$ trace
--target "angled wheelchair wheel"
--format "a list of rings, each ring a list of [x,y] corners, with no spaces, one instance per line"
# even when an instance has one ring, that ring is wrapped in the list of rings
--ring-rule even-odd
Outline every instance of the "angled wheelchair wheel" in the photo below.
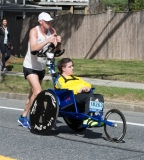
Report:
[[[86,128],[87,127],[82,127],[83,120],[76,119],[65,117],[63,117],[63,118],[66,123],[71,129],[75,131],[80,132],[84,131]]]
[[[110,109],[112,110],[109,110],[106,114],[104,119],[108,121],[115,123],[113,124],[115,125],[111,126],[104,124],[104,130],[107,137],[110,141],[116,142],[120,142],[124,137],[126,133],[126,127],[127,129],[126,122],[124,115],[119,110],[115,109]]]
[[[40,92],[35,99],[31,107],[30,114],[30,121],[32,133],[33,132],[37,134],[44,134],[48,132],[53,126],[57,118],[58,114],[59,108],[56,97],[55,96],[51,91],[46,90],[41,92]]]

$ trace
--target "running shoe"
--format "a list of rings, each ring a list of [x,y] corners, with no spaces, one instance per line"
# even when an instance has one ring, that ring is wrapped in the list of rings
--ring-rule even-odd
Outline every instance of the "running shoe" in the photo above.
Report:
[[[18,120],[18,122],[21,126],[22,124],[22,128],[23,127],[31,129],[29,122],[27,118],[28,117],[24,117],[20,116]]]
[[[2,72],[3,71],[5,73],[9,72],[8,71],[7,68],[3,68]]]
[[[83,125],[89,125],[91,127],[97,126],[98,124],[98,122],[94,121],[90,118],[87,119],[83,121]]]

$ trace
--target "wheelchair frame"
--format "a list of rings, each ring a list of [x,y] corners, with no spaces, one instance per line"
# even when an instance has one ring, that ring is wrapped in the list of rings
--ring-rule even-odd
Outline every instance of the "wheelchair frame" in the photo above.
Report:
[[[86,118],[90,118],[93,120],[98,122],[98,126],[100,127],[100,123],[103,122],[104,131],[109,141],[118,142],[122,141],[126,133],[126,121],[124,116],[121,111],[120,111],[116,109],[112,109],[107,112],[104,118],[103,117],[103,109],[101,110],[96,110],[92,111],[90,115],[84,113],[79,111],[78,108],[74,95],[73,91],[72,90],[64,89],[57,89],[47,88],[49,89],[45,90],[38,94],[33,103],[31,107],[29,116],[30,116],[31,131],[37,134],[45,134],[51,130],[57,119],[57,117],[63,117],[64,120],[69,127],[73,130],[79,132],[83,131],[87,128],[91,126],[87,125],[83,125],[82,121]],[[47,67],[49,68],[51,77],[52,77],[53,85],[55,85],[56,76],[57,74],[55,71],[55,57],[58,57],[64,53],[64,50],[59,52],[60,53],[56,53],[55,54],[53,46],[51,50],[50,51],[50,47],[48,47],[47,51],[53,53],[54,57],[53,58],[49,58],[47,53],[47,61],[48,59]],[[103,99],[103,96],[99,94],[95,95],[97,96],[101,96]],[[104,104],[104,100],[102,103]],[[112,116],[112,121],[111,119]]]

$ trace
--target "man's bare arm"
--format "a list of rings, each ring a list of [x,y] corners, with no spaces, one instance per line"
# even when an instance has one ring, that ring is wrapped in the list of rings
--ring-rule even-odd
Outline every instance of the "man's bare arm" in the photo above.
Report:
[[[37,43],[37,37],[38,37],[37,33],[38,35],[37,30],[38,29],[34,28],[30,30],[29,38],[30,46],[31,51],[38,51],[42,49],[47,43],[54,43],[55,41],[55,37],[56,36],[52,35],[45,39],[46,40],[38,44]]]

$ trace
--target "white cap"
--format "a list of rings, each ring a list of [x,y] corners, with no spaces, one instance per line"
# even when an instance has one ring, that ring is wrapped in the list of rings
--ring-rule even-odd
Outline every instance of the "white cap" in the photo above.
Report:
[[[50,21],[54,19],[52,18],[51,17],[48,13],[44,12],[40,13],[38,17],[38,22],[39,20]]]

